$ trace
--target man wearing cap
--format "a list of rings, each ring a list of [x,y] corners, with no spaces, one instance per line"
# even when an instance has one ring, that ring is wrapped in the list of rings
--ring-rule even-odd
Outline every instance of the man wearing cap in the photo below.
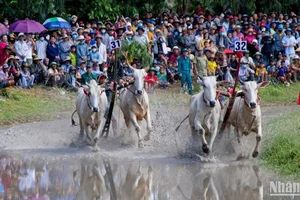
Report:
[[[273,57],[274,55],[274,49],[275,39],[270,35],[269,31],[266,31],[265,35],[262,38],[260,44],[264,46],[262,47],[261,51],[263,55],[265,60],[268,62],[272,55]]]
[[[88,60],[90,62],[97,62],[98,65],[100,62],[100,56],[99,51],[95,45],[91,47],[91,49]]]
[[[200,48],[200,46],[198,50],[197,48],[197,53],[194,59],[193,66],[194,64],[195,74],[195,75],[200,76],[207,76],[207,65],[208,61],[207,57],[203,54],[203,48]]]
[[[157,56],[159,52],[165,54],[165,56],[168,52],[167,49],[166,40],[162,34],[161,30],[156,28],[155,33],[153,41],[154,46],[153,51],[155,57],[157,57]]]
[[[21,75],[21,87],[24,88],[30,89],[30,87],[32,87],[34,83],[34,77],[35,79],[34,75],[30,75],[30,72],[28,67],[29,67],[28,63],[24,62],[23,62],[22,66],[22,70],[20,71]]]
[[[14,83],[14,77],[11,75],[10,77],[8,73],[9,69],[9,66],[6,64],[2,65],[4,66],[0,66],[0,89],[6,87],[8,87],[14,85],[15,81]]]
[[[81,61],[80,65],[79,66],[79,70],[78,71],[81,76],[83,74],[86,73],[86,62],[85,61]]]
[[[284,51],[284,48],[282,44],[282,40],[285,35],[285,33],[283,31],[283,26],[284,25],[280,24],[278,26],[277,24],[277,29],[275,34],[273,35],[274,41],[274,53],[275,57],[277,57],[280,51],[283,55]]]
[[[293,80],[294,84],[298,79],[300,82],[300,57],[297,55],[296,54],[293,58],[293,62],[290,66],[292,75],[293,75]]]
[[[49,66],[48,72],[48,76],[47,80],[48,79],[46,84],[52,87],[57,87],[58,83],[60,79],[60,75],[57,69],[57,63],[55,62],[51,62]]]
[[[86,63],[88,56],[89,52],[88,47],[84,40],[85,40],[83,36],[81,34],[77,39],[79,42],[76,47],[77,64],[79,64],[83,61],[85,61]]]
[[[191,49],[194,54],[195,50],[195,46],[196,44],[195,37],[195,33],[194,35],[193,30],[192,28],[188,28],[187,35],[184,36],[185,43],[187,48],[191,48]]]
[[[72,66],[71,66],[67,74],[66,73],[66,78],[64,80],[64,84],[63,84],[66,88],[68,90],[76,92],[78,90],[78,86],[82,86],[81,85],[76,79],[76,68]]]
[[[144,34],[145,31],[144,28],[139,26],[137,29],[138,34],[133,37],[133,41],[135,41],[148,47],[149,41],[147,35]]]
[[[109,46],[109,36],[106,30],[107,29],[106,26],[102,25],[99,30],[100,30],[100,35],[102,38],[102,43],[107,47],[105,48],[109,48],[110,44]]]
[[[68,56],[66,56],[63,62],[62,68],[65,74],[67,74],[72,66],[71,63],[71,58]]]
[[[240,62],[242,63],[243,61],[244,65],[245,65],[250,68],[254,70],[255,69],[255,65],[253,60],[250,56],[250,53],[247,49],[244,53],[244,56],[242,57]]]
[[[72,15],[70,23],[71,26],[79,27],[79,25],[77,21],[77,19],[78,19],[76,15]]]
[[[178,72],[181,78],[181,88],[184,93],[185,93],[186,89],[185,87],[185,83],[189,84],[188,85],[189,93],[191,95],[193,95],[192,86],[192,79],[190,73],[190,72],[192,68],[190,59],[188,55],[188,50],[185,48],[182,50],[183,54],[178,60]]]
[[[97,35],[96,38],[96,44],[99,54],[100,58],[99,63],[100,71],[103,71],[105,63],[107,62],[107,52],[105,44],[102,43],[102,37],[101,35]]]
[[[91,80],[93,80],[97,81],[97,78],[95,74],[93,73],[92,72],[92,63],[90,63],[86,68],[86,72],[83,74],[82,75],[81,84],[84,85],[89,84]]]
[[[24,42],[25,37],[24,33],[19,33],[18,35],[18,39],[15,43],[15,46],[16,54],[20,59],[21,62],[24,61],[26,62],[26,57],[28,53],[28,47],[25,41]]]
[[[59,49],[57,43],[56,45],[56,40],[54,36],[51,36],[50,41],[50,43],[48,44],[46,52],[47,52],[47,58],[49,58],[49,61],[50,63],[56,61],[58,62],[60,60],[59,55]]]
[[[47,75],[48,71],[47,73],[47,68],[41,61],[43,60],[38,56],[40,55],[36,55],[33,60],[33,64],[31,70],[31,75],[32,73],[35,77],[36,82],[38,83],[42,83],[44,84],[46,80]]]
[[[62,37],[62,41],[60,41],[59,46],[59,53],[60,51],[59,55],[61,60],[64,61],[69,54],[71,49],[71,46],[74,44],[69,40],[69,36],[65,34]]]
[[[287,28],[286,33],[287,34],[283,37],[282,42],[282,44],[285,49],[285,53],[287,56],[289,60],[295,55],[295,47],[297,44],[297,42],[294,36],[292,36],[292,32],[291,28]]]
[[[254,81],[254,77],[255,71],[249,67],[249,65],[245,59],[243,61],[241,58],[241,65],[239,71],[238,78],[243,81]]]

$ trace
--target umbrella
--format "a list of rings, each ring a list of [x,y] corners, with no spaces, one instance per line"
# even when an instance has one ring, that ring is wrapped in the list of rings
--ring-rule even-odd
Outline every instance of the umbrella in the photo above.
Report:
[[[67,29],[71,29],[71,27],[69,23],[65,20],[59,17],[53,17],[48,19],[43,23],[44,27],[45,27],[49,29],[60,29],[62,28]]]
[[[13,32],[17,32],[32,33],[39,33],[45,30],[45,29],[40,23],[33,20],[19,20],[10,25],[9,30]]]
[[[8,30],[6,26],[1,23],[0,24],[0,35],[5,34],[7,34]]]

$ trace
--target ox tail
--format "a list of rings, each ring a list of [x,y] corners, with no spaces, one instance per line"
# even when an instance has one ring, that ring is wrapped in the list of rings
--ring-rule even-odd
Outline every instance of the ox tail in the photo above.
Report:
[[[184,121],[188,119],[189,115],[189,113],[180,123],[176,129],[174,130],[177,132]]]
[[[74,117],[74,114],[78,111],[76,110],[72,113],[71,120],[72,126],[78,126],[78,124],[76,124],[76,123],[73,117]]]

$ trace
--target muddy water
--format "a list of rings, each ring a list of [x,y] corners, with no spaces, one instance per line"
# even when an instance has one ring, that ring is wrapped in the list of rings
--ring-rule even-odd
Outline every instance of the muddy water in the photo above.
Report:
[[[1,154],[1,163],[2,185],[0,185],[0,192],[4,192],[3,199],[13,199],[17,200],[21,199],[42,200],[51,199],[55,200],[88,199],[122,199],[127,200],[142,199],[165,200],[205,199],[244,200],[277,199],[289,199],[291,198],[277,197],[271,198],[269,191],[269,182],[277,180],[277,178],[269,174],[249,160],[221,162],[217,163],[205,163],[186,158],[129,159],[111,159],[102,157],[95,155],[89,156],[79,155],[73,150],[59,149],[61,150],[25,151]]]
[[[175,128],[188,112],[185,98],[181,99],[176,96],[169,96],[171,103],[158,100],[151,105],[151,115],[154,129],[150,141],[145,142],[145,149],[138,149],[135,144],[131,147],[126,146],[132,140],[136,140],[136,134],[128,132],[119,109],[114,110],[118,120],[118,137],[110,135],[108,139],[99,139],[100,152],[92,153],[90,148],[69,147],[78,137],[79,127],[71,127],[69,118],[63,118],[55,121],[24,124],[0,128],[0,169],[1,175],[0,198],[18,200],[25,199],[36,200],[40,199],[63,200],[121,199],[126,200],[144,199],[159,200],[184,200],[188,199],[199,200],[223,200],[298,199],[286,197],[270,197],[270,181],[283,180],[267,172],[257,165],[257,159],[246,159],[235,162],[236,152],[241,152],[246,156],[251,155],[255,142],[255,135],[248,136],[242,145],[236,145],[236,136],[226,136],[215,140],[214,150],[217,163],[206,163],[194,158],[187,158],[190,152],[188,146],[190,139],[190,130],[187,121],[182,125],[179,131],[175,133]],[[294,110],[294,107],[275,107],[273,108],[263,108],[263,124],[264,130],[269,119]],[[263,136],[263,144],[271,133],[265,130]],[[145,131],[145,122],[141,127]]]

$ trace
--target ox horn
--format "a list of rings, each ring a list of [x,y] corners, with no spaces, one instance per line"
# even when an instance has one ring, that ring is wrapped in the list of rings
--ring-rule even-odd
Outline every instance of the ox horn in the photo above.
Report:
[[[145,69],[144,67],[145,72],[147,72],[150,68],[148,65]]]
[[[198,76],[198,77],[202,82],[203,78],[202,76]]]
[[[244,86],[244,80],[243,82],[240,78],[239,81],[242,86],[243,84]]]

